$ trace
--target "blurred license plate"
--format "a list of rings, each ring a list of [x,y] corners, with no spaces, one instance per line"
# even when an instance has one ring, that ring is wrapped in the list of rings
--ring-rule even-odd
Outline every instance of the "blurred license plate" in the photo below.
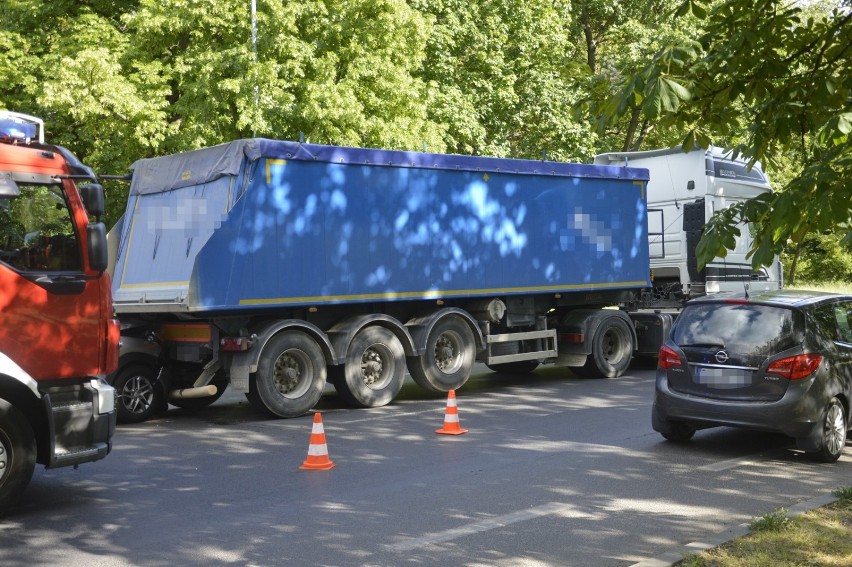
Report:
[[[730,389],[746,387],[752,385],[753,372],[745,369],[733,368],[701,367],[694,367],[694,381],[705,386],[722,389]]]

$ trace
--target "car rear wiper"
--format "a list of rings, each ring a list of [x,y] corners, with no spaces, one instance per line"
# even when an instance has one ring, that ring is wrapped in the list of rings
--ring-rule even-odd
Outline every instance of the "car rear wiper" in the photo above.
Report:
[[[718,343],[695,343],[691,344],[679,344],[678,346],[682,348],[686,347],[705,348],[713,348],[724,349],[726,345]]]

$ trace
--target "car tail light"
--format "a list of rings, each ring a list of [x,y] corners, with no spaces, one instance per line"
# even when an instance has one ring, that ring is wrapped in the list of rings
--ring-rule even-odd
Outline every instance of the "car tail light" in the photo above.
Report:
[[[778,375],[791,380],[798,380],[806,378],[816,371],[823,359],[822,355],[815,353],[810,354],[802,354],[777,360],[771,363],[767,369],[767,373]]]
[[[669,347],[664,346],[659,350],[658,357],[658,369],[666,369],[679,366],[682,366],[683,363],[679,355]]]

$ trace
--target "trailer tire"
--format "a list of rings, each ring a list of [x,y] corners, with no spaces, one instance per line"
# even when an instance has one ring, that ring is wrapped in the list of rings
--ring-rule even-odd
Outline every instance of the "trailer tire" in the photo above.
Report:
[[[116,391],[116,413],[118,423],[126,424],[144,422],[154,414],[165,409],[165,396],[162,388],[157,379],[157,373],[153,368],[139,364],[133,364],[121,370],[113,384]]]
[[[460,388],[468,380],[473,367],[475,356],[474,334],[465,321],[459,316],[449,315],[437,321],[430,331],[426,343],[425,351],[421,356],[408,358],[408,369],[414,381],[423,388],[432,392],[446,392]]]
[[[296,331],[285,331],[273,336],[265,346],[259,359],[257,372],[252,376],[254,388],[261,409],[274,416],[283,418],[296,417],[307,413],[319,400],[325,387],[327,372],[326,362],[320,347],[314,339],[304,333]]]
[[[592,340],[591,351],[587,358],[585,365],[576,369],[581,376],[612,378],[621,376],[629,366],[634,348],[631,330],[627,322],[619,317],[609,317],[601,322],[596,331]]]
[[[539,361],[533,360],[494,364],[485,364],[489,369],[495,372],[499,373],[517,375],[528,374],[533,372],[540,365]]]
[[[37,447],[33,431],[26,417],[16,408],[4,400],[0,400],[0,515],[13,506],[31,480],[35,468]]]
[[[405,375],[405,354],[401,342],[389,329],[378,326],[369,326],[358,332],[348,347],[344,364],[333,369],[337,375],[333,381],[338,392],[347,403],[357,407],[380,407],[388,404],[396,397],[402,387]]]

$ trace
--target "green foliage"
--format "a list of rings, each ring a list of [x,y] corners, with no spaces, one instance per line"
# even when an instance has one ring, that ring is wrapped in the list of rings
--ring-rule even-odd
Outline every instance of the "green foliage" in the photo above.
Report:
[[[589,157],[594,152],[592,131],[586,122],[575,120],[569,111],[579,96],[570,88],[571,78],[565,71],[570,56],[577,52],[569,27],[572,20],[569,2],[507,0],[470,2],[458,0],[419,0],[413,4],[435,22],[426,46],[426,57],[418,74],[429,87],[427,105],[429,119],[446,126],[444,138],[449,152],[540,158],[543,152],[552,159]]]
[[[789,517],[785,508],[780,508],[776,510],[759,517],[752,519],[749,525],[752,532],[764,532],[768,531],[775,532],[787,529],[791,526]]]
[[[829,234],[811,233],[804,238],[802,242],[797,248],[782,255],[782,260],[786,266],[792,266],[796,260],[794,256],[796,251],[800,253],[794,283],[804,282],[813,283],[832,281],[852,283],[852,251],[840,244],[840,239],[837,235]],[[789,273],[786,280],[790,281]]]
[[[686,0],[676,13],[701,19],[702,31],[697,40],[665,45],[638,73],[624,80],[621,91],[609,101],[608,117],[625,117],[633,105],[641,104],[643,115],[658,121],[659,126],[679,132],[685,148],[714,144],[731,147],[753,163],[759,159],[772,169],[775,157],[795,155],[788,182],[772,197],[736,205],[734,210],[718,213],[698,252],[701,265],[724,253],[731,242],[731,224],[742,218],[756,223],[757,229],[751,254],[753,265],[767,264],[791,242],[800,243],[809,232],[840,231],[851,244],[849,228],[852,217],[852,141],[849,134],[852,129],[852,27],[852,10],[847,2],[831,4],[806,4],[775,0],[722,0]]]
[[[575,15],[574,26],[574,41],[586,48],[585,80],[579,72],[577,86],[584,95],[574,112],[596,125],[600,139],[598,151],[623,151],[675,145],[678,140],[676,132],[659,128],[657,112],[650,112],[659,105],[661,110],[671,103],[670,90],[681,90],[680,84],[662,83],[658,88],[660,97],[649,99],[641,96],[627,97],[615,97],[625,84],[636,80],[634,88],[642,90],[644,78],[636,76],[636,71],[668,45],[688,44],[690,38],[697,34],[693,19],[674,20],[672,12],[680,0],[670,0],[609,2],[604,0],[572,0],[572,11]],[[643,115],[643,109],[650,111]]]
[[[14,0],[6,4],[0,24],[0,106],[45,117],[49,141],[66,146],[101,173],[123,173],[136,159],[256,136],[335,144],[534,158],[587,161],[598,152],[687,144],[731,146],[750,159],[761,160],[782,193],[719,213],[698,249],[703,260],[724,254],[737,235],[733,223],[744,218],[757,226],[753,262],[764,263],[791,241],[798,246],[810,233],[836,233],[850,245],[852,94],[849,1],[794,3],[777,0],[554,0],[306,0],[297,4],[274,0],[257,0],[257,42],[252,42],[250,3],[244,0],[55,0]],[[126,185],[107,185],[107,222],[115,220],[124,208]],[[821,265],[818,248],[801,246],[801,270]]]
[[[847,486],[836,489],[832,494],[839,499],[842,503],[847,505],[852,502],[852,486]]]

